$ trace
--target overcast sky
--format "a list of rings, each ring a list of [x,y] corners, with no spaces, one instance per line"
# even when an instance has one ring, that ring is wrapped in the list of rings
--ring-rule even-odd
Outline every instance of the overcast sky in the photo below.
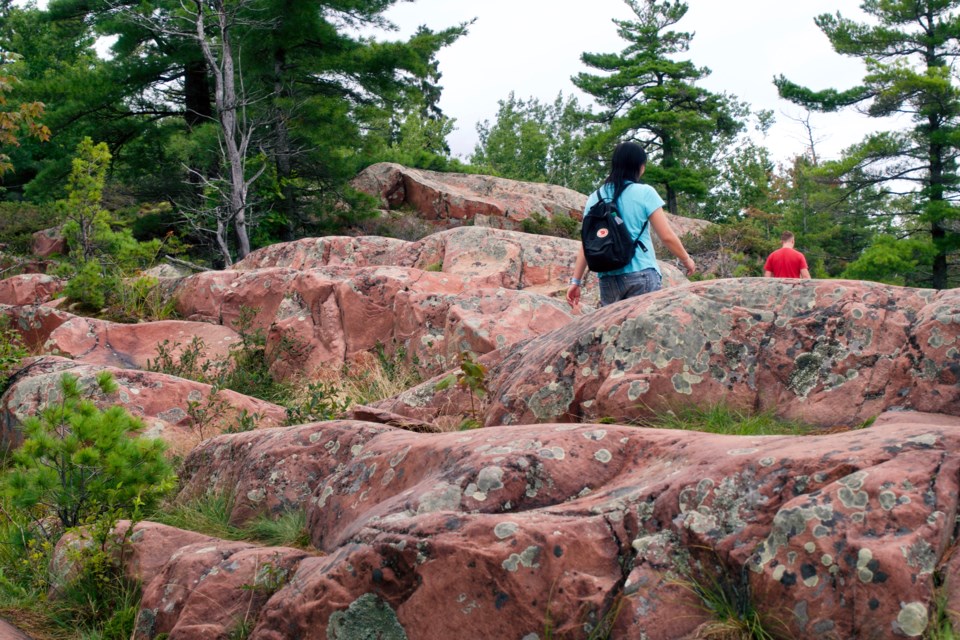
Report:
[[[623,0],[419,0],[397,4],[387,15],[407,35],[423,24],[435,30],[477,18],[468,35],[438,54],[443,90],[440,106],[446,115],[457,119],[457,130],[448,138],[455,155],[469,156],[477,141],[476,122],[495,119],[498,102],[514,91],[519,99],[533,97],[552,102],[559,92],[588,101],[572,84],[570,77],[588,69],[579,61],[582,52],[620,52],[626,44],[617,34],[612,18],[628,19],[636,17]],[[697,65],[709,67],[713,73],[701,84],[712,91],[732,93],[757,109],[773,109],[777,121],[765,142],[779,161],[801,154],[807,146],[804,128],[786,116],[803,117],[803,109],[779,99],[772,81],[779,74],[811,88],[847,88],[860,82],[865,72],[860,60],[836,54],[813,20],[817,14],[839,12],[848,18],[865,19],[857,0],[688,0],[689,11],[674,29],[695,34],[687,57]],[[854,112],[842,114],[813,114],[811,121],[816,130],[818,155],[827,159],[837,157],[840,151],[879,126],[876,121]]]

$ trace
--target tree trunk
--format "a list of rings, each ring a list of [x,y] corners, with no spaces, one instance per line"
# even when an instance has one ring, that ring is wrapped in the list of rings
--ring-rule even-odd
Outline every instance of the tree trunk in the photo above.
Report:
[[[213,108],[207,66],[203,59],[187,63],[184,76],[185,121],[191,129],[202,123],[211,121],[213,116]]]
[[[237,243],[238,254],[241,259],[250,253],[250,244],[247,231],[246,208],[247,184],[244,173],[246,139],[238,128],[238,100],[228,12],[223,0],[215,0],[210,3],[218,22],[217,42],[220,58],[215,57],[204,23],[204,0],[198,0],[196,22],[198,40],[214,76],[215,86],[215,104],[223,138],[223,149],[229,177],[229,194],[228,198],[229,212],[227,219],[232,221]],[[219,226],[224,216],[217,215],[219,237]],[[223,251],[221,239],[217,237]]]
[[[277,178],[279,182],[282,198],[278,206],[286,222],[283,241],[292,241],[295,237],[296,201],[296,193],[292,180],[292,153],[286,115],[282,107],[278,107],[276,115],[275,136]],[[286,96],[283,80],[283,72],[286,65],[286,50],[279,46],[274,53],[274,95],[278,100]]]

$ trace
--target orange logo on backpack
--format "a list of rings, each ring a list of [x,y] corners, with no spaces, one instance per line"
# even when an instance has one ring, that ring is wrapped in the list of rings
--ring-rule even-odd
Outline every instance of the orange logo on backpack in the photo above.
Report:
[[[609,230],[606,228],[602,228],[598,229],[597,234],[596,234],[598,238],[604,238],[609,234]]]

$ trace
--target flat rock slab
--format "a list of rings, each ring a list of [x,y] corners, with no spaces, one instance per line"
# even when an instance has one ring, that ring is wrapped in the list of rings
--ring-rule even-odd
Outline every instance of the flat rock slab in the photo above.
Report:
[[[631,422],[690,405],[708,408],[721,404],[748,412],[770,410],[779,416],[825,427],[854,426],[892,408],[960,415],[960,288],[938,292],[856,281],[745,278],[698,282],[622,301],[578,318],[559,329],[490,356],[490,370],[486,378],[489,397],[482,420],[488,426],[557,422]],[[375,406],[392,413],[426,422],[463,407],[460,389],[438,389],[439,377]]]
[[[606,425],[544,424],[437,434],[415,433],[367,423],[341,421],[223,436],[202,444],[185,462],[183,500],[215,491],[237,496],[232,517],[238,523],[260,514],[304,509],[316,553],[299,554],[278,547],[273,561],[285,577],[264,601],[257,601],[252,639],[364,637],[375,629],[412,640],[444,637],[533,638],[545,631],[581,638],[604,620],[613,624],[612,638],[660,640],[691,637],[711,618],[690,585],[718,580],[748,597],[776,636],[807,639],[920,637],[932,622],[938,596],[957,602],[959,586],[939,585],[934,576],[955,556],[953,535],[960,491],[960,417],[906,411],[885,413],[869,428],[821,436],[740,437]],[[171,552],[171,562],[145,586],[142,618],[157,621],[150,633],[168,632],[184,623],[200,634],[195,612],[182,619],[176,613],[204,611],[203,638],[228,632],[235,601],[270,553],[229,542],[209,541]],[[222,576],[226,567],[238,567],[235,576],[216,578],[222,589],[207,588],[195,596],[185,587],[212,573]]]

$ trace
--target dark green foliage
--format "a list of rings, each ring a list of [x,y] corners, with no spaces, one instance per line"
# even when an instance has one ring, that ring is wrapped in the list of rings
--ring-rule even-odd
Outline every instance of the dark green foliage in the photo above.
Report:
[[[939,290],[960,282],[957,266],[960,238],[957,228],[960,212],[955,203],[960,187],[957,159],[960,147],[960,92],[951,68],[959,54],[960,23],[955,20],[957,1],[925,0],[914,2],[899,0],[888,2],[865,2],[862,8],[874,21],[868,24],[856,22],[837,14],[822,14],[815,19],[838,53],[862,59],[868,68],[861,85],[845,90],[812,91],[781,76],[776,81],[781,96],[809,108],[827,112],[856,104],[871,117],[909,116],[913,124],[898,131],[874,133],[847,151],[843,159],[830,166],[848,191],[881,187],[896,205],[897,236],[915,239],[908,252],[912,257],[905,259],[899,250],[893,261],[899,263],[891,272],[890,265],[878,264],[875,270],[882,275],[910,266],[912,273],[903,278],[912,284],[928,284]],[[860,257],[856,272],[865,273],[871,271],[863,262],[882,257],[886,241],[881,239],[874,249]],[[926,248],[915,247],[917,242],[927,244]]]
[[[16,507],[30,512],[42,505],[59,519],[65,528],[89,522],[110,512],[128,518],[136,509],[153,505],[173,486],[174,474],[164,456],[165,444],[160,440],[134,437],[144,425],[118,404],[103,411],[83,396],[83,390],[78,379],[70,374],[64,374],[60,379],[59,400],[23,422],[25,442],[13,455],[13,466],[3,479],[4,487]],[[97,377],[96,388],[101,394],[116,392],[116,384],[107,372]]]
[[[6,316],[0,316],[0,395],[7,389],[7,376],[29,353],[19,333],[10,327],[10,319]]]
[[[522,231],[533,234],[553,236],[574,239],[580,239],[580,222],[574,218],[566,215],[554,215],[549,218],[537,213],[533,213],[521,222]]]
[[[902,239],[887,235],[881,235],[876,237],[871,245],[854,261],[849,264],[841,275],[847,278],[869,280],[902,286],[920,286],[916,279],[921,265],[930,263],[935,249],[928,243],[915,239]]]
[[[23,202],[0,202],[0,237],[4,243],[8,245],[8,251],[22,255],[30,253],[32,245],[32,235],[36,232],[55,226],[58,222],[58,216],[52,207],[44,205],[35,205]]]
[[[301,399],[295,404],[286,407],[286,424],[291,425],[297,425],[312,422],[339,419],[353,405],[353,401],[348,397],[343,397],[340,389],[330,383],[319,382],[315,383],[308,383]]]
[[[115,518],[103,518],[83,532],[88,544],[68,552],[69,558],[78,571],[62,585],[57,585],[57,597],[49,604],[49,614],[56,625],[68,630],[84,629],[97,634],[97,638],[104,640],[126,640],[132,636],[139,609],[141,594],[140,584],[126,575],[117,558],[122,556],[122,548],[127,539],[118,539],[114,532]]]
[[[711,93],[696,84],[710,73],[688,60],[678,60],[677,55],[687,52],[693,34],[671,30],[685,15],[689,6],[681,1],[638,0],[629,4],[636,14],[636,20],[616,20],[620,37],[628,43],[621,53],[585,53],[580,57],[586,65],[603,75],[580,73],[572,79],[577,87],[596,98],[601,110],[593,119],[597,124],[584,142],[584,152],[606,162],[616,142],[634,140],[643,144],[653,156],[645,175],[645,182],[662,186],[666,193],[666,210],[678,214],[678,198],[682,193],[694,198],[703,198],[709,193],[715,168],[689,161],[693,158],[708,158],[713,155],[717,138],[734,136],[744,128],[738,113],[743,108],[732,97]]]

